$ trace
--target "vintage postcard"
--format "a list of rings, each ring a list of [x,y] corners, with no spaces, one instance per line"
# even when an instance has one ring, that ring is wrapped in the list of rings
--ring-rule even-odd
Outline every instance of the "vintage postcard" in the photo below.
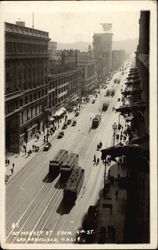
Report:
[[[1,103],[0,107],[1,121],[0,125],[1,137],[1,169],[0,173],[1,193],[0,201],[1,205],[1,236],[0,241],[2,249],[146,249],[157,249],[157,57],[157,24],[156,1],[3,1],[0,5],[0,21],[1,57],[0,61],[1,75]]]

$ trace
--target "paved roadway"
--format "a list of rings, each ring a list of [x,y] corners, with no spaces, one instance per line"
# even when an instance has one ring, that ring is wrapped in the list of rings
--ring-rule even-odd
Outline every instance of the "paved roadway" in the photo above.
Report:
[[[103,147],[111,146],[113,141],[112,137],[113,133],[112,126],[113,122],[118,122],[118,113],[112,112],[112,108],[118,106],[117,100],[121,95],[120,91],[122,86],[123,78],[120,84],[114,84],[113,80],[121,76],[120,70],[113,77],[107,88],[115,88],[116,92],[114,97],[105,97],[106,90],[101,88],[101,94],[93,105],[91,101],[83,107],[81,109],[79,117],[76,118],[78,124],[73,128],[70,124],[65,131],[65,136],[61,139],[54,138],[52,141],[52,148],[47,152],[41,151],[37,156],[30,161],[25,168],[21,170],[17,176],[6,187],[6,243],[35,243],[68,243],[75,241],[76,231],[81,225],[83,216],[87,212],[89,205],[95,204],[99,197],[99,192],[103,185],[104,167],[101,161],[97,166],[93,165],[93,157],[95,153],[100,158],[100,152],[96,150],[96,146],[101,140],[103,143]],[[85,179],[81,190],[74,206],[69,209],[65,209],[62,202],[63,196],[63,190],[60,185],[59,176],[51,182],[47,182],[47,178],[49,162],[58,151],[60,149],[65,149],[71,152],[79,153],[79,165],[85,169]],[[89,118],[98,114],[103,102],[109,100],[109,109],[104,113],[102,113],[102,120],[98,128],[89,131],[92,122]],[[28,235],[31,231],[30,239]]]

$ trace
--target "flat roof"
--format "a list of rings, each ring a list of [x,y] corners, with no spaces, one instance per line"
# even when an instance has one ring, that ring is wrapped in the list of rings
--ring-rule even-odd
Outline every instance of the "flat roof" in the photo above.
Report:
[[[49,39],[49,33],[47,32],[32,28],[19,25],[11,23],[5,22],[5,32],[17,34],[21,35],[32,36],[38,38],[42,38]]]

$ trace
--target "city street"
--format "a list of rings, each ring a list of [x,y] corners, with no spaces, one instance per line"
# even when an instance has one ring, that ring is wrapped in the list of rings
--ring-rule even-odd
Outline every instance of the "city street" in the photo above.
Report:
[[[57,136],[51,140],[52,147],[46,152],[42,151],[35,156],[17,175],[6,187],[6,243],[70,243],[75,242],[77,229],[81,227],[83,217],[87,211],[89,206],[95,204],[99,198],[100,191],[103,186],[104,176],[104,165],[101,160],[97,167],[93,162],[94,153],[98,159],[101,157],[100,151],[96,151],[97,145],[101,140],[104,148],[112,146],[113,142],[113,131],[112,126],[114,122],[118,123],[119,119],[119,114],[112,111],[113,107],[117,108],[119,105],[118,98],[121,98],[121,89],[127,74],[122,75],[120,70],[113,77],[106,89],[102,89],[94,104],[92,104],[93,96],[91,96],[90,102],[82,106],[78,117],[75,117],[78,124],[74,127],[70,125],[64,130],[65,134],[63,138],[57,140]],[[60,149],[66,149],[69,153],[73,152],[79,154],[79,166],[85,170],[85,177],[81,190],[74,206],[69,208],[65,208],[62,201],[63,197],[63,189],[60,184],[60,175],[52,181],[48,180],[49,161],[53,158]],[[98,113],[102,114],[102,119],[99,127],[95,129],[91,129],[92,118]],[[114,97],[105,97],[107,89],[116,89]],[[102,106],[105,101],[109,101],[109,106],[106,112],[101,112]],[[123,77],[119,84],[114,84],[114,79]]]

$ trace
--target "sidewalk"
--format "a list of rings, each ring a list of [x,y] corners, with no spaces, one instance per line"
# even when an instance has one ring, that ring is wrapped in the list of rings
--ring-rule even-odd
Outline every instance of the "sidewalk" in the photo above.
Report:
[[[108,191],[106,194],[102,194],[99,204],[99,214],[97,226],[96,231],[96,242],[101,243],[100,241],[103,240],[105,244],[106,243],[122,243],[124,239],[124,234],[125,216],[127,197],[127,193],[126,189],[123,189],[118,186],[118,183],[114,182],[114,183],[115,184],[111,183]],[[117,163],[113,163],[108,167],[106,173],[110,168],[110,175],[115,177],[115,179],[118,175],[119,174],[121,178],[122,177],[126,177],[127,173],[127,169],[122,167],[118,168]],[[105,233],[104,237],[102,237],[100,232],[101,228],[102,227],[106,228],[106,233]],[[111,227],[111,226],[114,228],[113,231],[107,229]],[[118,192],[118,197],[116,197],[116,192]]]
[[[40,134],[38,141],[37,138],[35,138],[31,139],[27,144],[27,153],[28,151],[28,150],[32,150],[32,145],[40,146],[39,147],[39,151],[37,152],[32,151],[32,152],[28,157],[28,154],[25,155],[25,153],[23,149],[21,150],[19,154],[8,153],[6,157],[9,161],[9,165],[5,163],[5,174],[7,179],[8,177],[8,182],[7,180],[6,184],[10,182],[23,167],[29,162],[42,150],[43,150],[43,146],[45,145],[44,140],[44,136],[45,134],[42,130],[41,136]],[[55,132],[51,135],[49,135],[48,140],[50,143],[53,139],[59,132],[62,128],[63,124],[64,124],[65,120],[63,117],[61,123],[59,123],[59,128],[57,128]],[[70,112],[72,113],[68,113],[68,119],[73,119],[75,114],[73,113],[75,112]],[[13,173],[12,172],[13,164],[14,162],[14,166]],[[83,105],[81,109],[83,109],[84,106]]]
[[[96,229],[96,237],[95,242],[100,243],[123,243],[124,239],[124,231],[126,211],[127,199],[127,191],[125,187],[124,188],[118,185],[118,178],[127,177],[128,173],[124,160],[124,156],[116,158],[117,162],[112,161],[106,164],[104,175],[104,183],[109,183],[109,187],[106,190],[106,192],[102,192],[99,202],[99,210],[98,221]],[[125,140],[120,140],[122,134],[123,136],[125,127],[125,123],[124,119],[120,116],[119,122],[123,127],[117,131],[115,135],[119,135],[118,139],[115,137],[115,145],[121,142],[124,146],[128,141],[128,135]],[[110,173],[110,178],[107,177]],[[109,181],[110,179],[114,181]],[[118,161],[120,162],[118,165]]]

